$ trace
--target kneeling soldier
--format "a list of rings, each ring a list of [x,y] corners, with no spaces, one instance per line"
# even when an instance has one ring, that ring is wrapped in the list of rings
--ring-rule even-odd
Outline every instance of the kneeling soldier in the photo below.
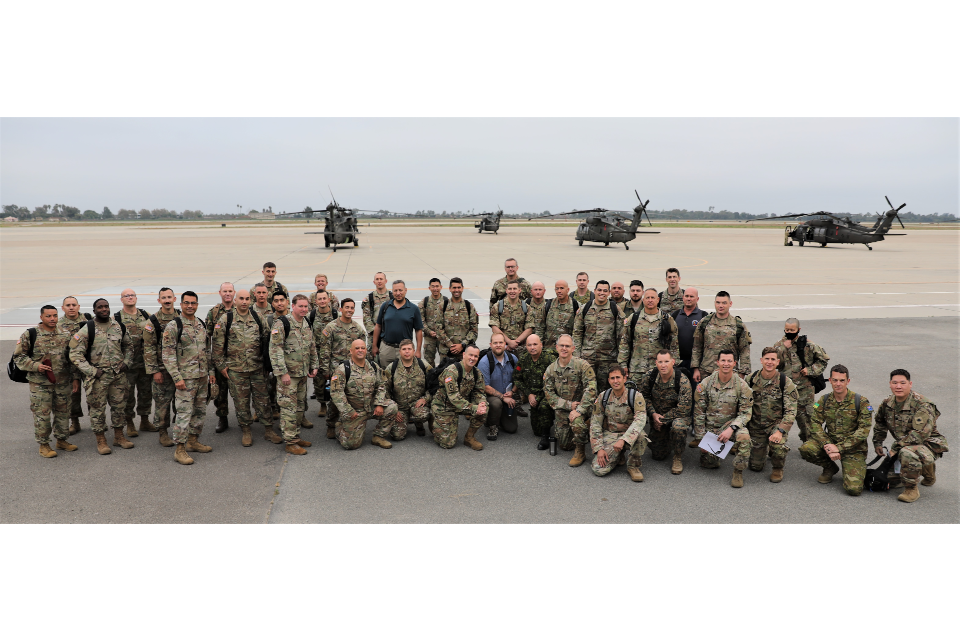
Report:
[[[527,338],[525,351],[520,354],[518,365],[519,370],[514,377],[519,400],[530,402],[530,422],[534,435],[540,437],[537,450],[548,450],[550,429],[555,420],[554,411],[546,401],[544,390],[544,372],[558,357],[551,351],[544,351],[539,335],[533,334]]]
[[[676,360],[669,350],[661,348],[656,357],[656,368],[649,371],[642,380],[640,388],[643,394],[652,429],[649,430],[651,454],[654,460],[665,460],[672,450],[673,456],[671,473],[675,475],[682,473],[682,454],[686,444],[686,435],[690,428],[693,408],[693,390],[689,379],[675,366]]]
[[[435,442],[445,449],[453,448],[456,443],[459,415],[469,416],[470,424],[463,443],[475,450],[482,450],[483,445],[473,437],[479,428],[485,424],[487,408],[484,377],[476,368],[480,351],[476,345],[467,344],[462,351],[462,361],[450,365],[439,374],[440,385],[431,405],[432,412],[435,418],[433,433]]]
[[[311,443],[299,437],[306,407],[307,379],[317,376],[319,360],[312,330],[306,318],[309,312],[309,303],[306,296],[298,294],[293,297],[292,316],[277,315],[272,325],[269,351],[274,374],[277,378],[277,401],[280,411],[280,425],[287,452],[297,455],[307,454],[303,447],[310,447]]]
[[[751,448],[751,438],[746,427],[752,416],[753,395],[749,385],[733,371],[736,364],[732,350],[724,349],[719,352],[716,371],[703,379],[696,388],[694,399],[694,415],[695,437],[699,442],[708,430],[715,434],[720,442],[725,444],[733,438],[735,454],[733,474],[731,480],[731,487],[739,488],[743,486],[742,472],[747,466]],[[718,457],[701,449],[700,466],[708,469],[719,468]]]
[[[647,439],[644,429],[646,421],[646,409],[643,396],[634,389],[628,389],[624,386],[625,378],[623,369],[615,364],[608,374],[609,389],[600,394],[593,407],[590,428],[590,443],[595,456],[592,466],[593,473],[598,476],[605,476],[622,463],[624,446],[629,446],[629,454],[626,461],[627,469],[631,479],[637,483],[644,480],[640,469]]]
[[[363,339],[355,339],[350,348],[350,358],[337,367],[331,379],[331,399],[339,411],[339,421],[336,428],[336,436],[341,445],[348,450],[358,449],[362,444],[366,422],[371,419],[381,419],[370,442],[385,449],[391,448],[392,444],[384,438],[389,432],[398,410],[395,402],[387,399],[385,386],[381,371],[375,362],[366,360],[366,345]]]
[[[595,372],[587,361],[573,356],[573,338],[567,334],[559,336],[557,341],[558,359],[548,367],[544,374],[544,391],[547,402],[555,411],[554,428],[559,447],[564,451],[576,450],[568,465],[576,467],[585,461],[585,447],[588,435],[588,428],[585,422],[593,402],[597,396],[597,384]]]
[[[431,433],[433,428],[433,418],[430,413],[430,395],[426,389],[426,373],[433,368],[431,364],[415,357],[414,343],[409,339],[404,339],[399,344],[399,358],[383,370],[384,381],[387,396],[397,404],[398,409],[394,419],[381,418],[381,430],[385,433],[389,430],[394,440],[403,440],[407,434],[406,421],[416,424],[416,432],[419,437],[425,435],[423,422],[429,422]]]
[[[788,433],[797,415],[799,394],[796,385],[784,373],[777,371],[780,361],[778,349],[774,347],[765,347],[762,352],[761,363],[762,369],[751,374],[747,381],[753,391],[754,399],[751,419],[747,426],[752,443],[749,465],[750,470],[757,472],[763,471],[768,453],[772,464],[771,482],[778,483],[782,481],[784,464],[789,449],[787,442]]]

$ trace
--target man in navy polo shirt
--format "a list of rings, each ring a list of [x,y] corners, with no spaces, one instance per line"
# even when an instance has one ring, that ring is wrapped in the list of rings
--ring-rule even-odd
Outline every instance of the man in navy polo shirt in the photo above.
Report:
[[[504,334],[494,334],[491,339],[489,352],[477,362],[477,368],[483,374],[488,405],[486,425],[488,429],[487,440],[496,440],[501,426],[506,433],[516,433],[518,428],[516,408],[520,408],[513,394],[513,375],[518,362],[516,356],[507,352]]]
[[[405,296],[406,292],[405,283],[401,280],[395,280],[392,286],[393,300],[384,302],[375,314],[372,354],[379,357],[379,362],[382,367],[399,358],[399,343],[404,339],[412,339],[415,331],[416,339],[415,357],[420,358],[423,336],[423,324],[418,306],[408,301]]]
[[[684,290],[683,299],[683,308],[670,314],[675,319],[678,329],[678,341],[680,360],[679,366],[690,369],[694,339],[694,334],[699,321],[708,314],[698,307],[699,294],[696,288],[690,287]]]

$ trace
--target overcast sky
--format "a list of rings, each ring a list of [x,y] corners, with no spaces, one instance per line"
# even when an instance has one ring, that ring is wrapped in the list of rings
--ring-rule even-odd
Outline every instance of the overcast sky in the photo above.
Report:
[[[636,204],[634,189],[656,209],[705,210],[710,207],[757,214],[818,211],[863,212],[885,209],[884,196],[916,213],[958,213],[958,121],[953,118],[877,119],[702,118],[690,119],[520,119],[162,118],[5,118],[0,120],[0,195],[3,204],[26,206],[61,203],[88,209],[152,208],[199,209],[209,214],[272,206],[275,212],[326,206],[328,184],[342,206],[399,211],[492,209],[499,204],[508,213],[597,207],[630,209]]]

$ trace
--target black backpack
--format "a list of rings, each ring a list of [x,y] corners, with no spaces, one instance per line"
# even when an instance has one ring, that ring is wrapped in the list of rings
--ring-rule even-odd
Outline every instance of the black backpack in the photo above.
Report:
[[[27,372],[20,369],[14,362],[14,357],[12,354],[9,363],[8,361],[7,370],[8,378],[12,381],[20,383],[28,383]],[[29,347],[26,354],[30,357],[33,357],[34,345],[39,331],[34,327],[28,328],[29,338]]]
[[[648,395],[652,393],[656,380],[659,375],[659,371],[655,368],[650,370],[648,373],[649,378],[646,384],[646,390]],[[674,390],[679,395],[681,383],[681,375],[684,375],[684,368],[675,365],[674,372]]]
[[[803,355],[807,344],[807,335],[799,336],[795,342],[798,356],[800,360],[802,368],[806,368],[807,364]],[[827,382],[824,378],[822,371],[818,376],[807,376],[813,385],[816,394],[818,393],[826,388]]]
[[[231,310],[226,313],[226,321],[224,333],[223,355],[226,359],[226,352],[229,335],[233,321],[233,311]],[[263,325],[261,320],[255,311],[251,308],[249,311],[254,319],[258,327],[258,335],[260,338],[261,354],[263,354],[263,341],[262,337],[263,333]]]
[[[350,358],[348,358],[341,363],[344,367],[345,373],[343,384],[346,385],[349,380],[351,376],[352,369],[351,362]],[[378,375],[380,375],[381,371],[380,367],[376,362],[372,361],[366,361],[373,366],[374,372]],[[395,373],[395,367],[394,370]]]
[[[661,318],[659,324],[659,328],[658,341],[662,348],[669,349],[669,345],[670,341],[669,337],[671,333],[667,319],[669,314],[661,314]],[[634,343],[635,329],[639,319],[639,313],[634,313],[631,318],[628,345],[628,354],[632,355]]]
[[[261,352],[264,370],[268,374],[273,373],[273,368],[269,353],[270,341],[269,339],[265,341],[261,340]],[[286,316],[277,316],[284,328],[284,341],[289,336],[290,326],[289,320]]]
[[[497,302],[498,313],[501,314],[503,313],[505,306],[505,302],[506,298],[502,298]],[[525,299],[520,299],[521,307],[524,314],[527,314],[528,305]]]
[[[463,377],[463,366],[461,362],[455,358],[445,357],[441,361],[435,368],[426,373],[426,390],[431,396],[435,396],[440,388],[440,377],[443,373],[451,364],[455,364],[458,372],[457,382],[459,387]],[[477,377],[476,366],[473,370],[474,381]]]
[[[866,472],[864,487],[873,492],[887,492],[890,487],[889,475],[890,471],[898,457],[887,454],[879,455],[866,465],[871,466],[883,458],[885,458],[883,462],[877,467],[872,469],[868,468]]]
[[[317,315],[316,309],[311,311],[310,315],[306,318],[309,325],[312,329]],[[337,311],[331,307],[332,320],[337,320],[339,316]]]
[[[736,329],[735,338],[736,345],[739,345],[740,341],[745,330],[742,320],[739,316],[734,316]],[[700,331],[702,329],[704,335],[709,322],[715,317],[715,313],[709,313],[702,318],[698,324],[696,331]],[[739,347],[736,347],[737,353],[736,359],[738,362],[740,358]]]
[[[636,389],[632,387],[627,387],[628,395],[628,404],[632,410],[633,409],[636,396]],[[606,409],[612,389],[606,389],[601,395],[601,403],[604,410]]]
[[[786,379],[786,376],[783,372],[779,372],[779,387],[781,392],[782,412],[785,413],[785,400],[784,391]],[[757,370],[748,378],[747,383],[752,390],[756,379],[761,370]],[[859,402],[857,399],[856,406],[857,411],[859,415]]]
[[[473,308],[469,300],[463,299],[462,300],[465,304],[468,314],[468,318],[473,312]],[[445,314],[449,300],[445,296],[444,299],[441,315],[442,316]]]
[[[155,314],[151,314],[147,319],[154,325],[154,332],[156,340],[156,343],[158,347],[162,344],[162,329],[159,321]],[[174,309],[176,315],[179,316],[181,311]]]
[[[615,339],[619,340],[620,311],[619,307],[608,300],[609,305],[613,316],[613,320],[615,335]],[[592,291],[591,294],[591,298],[582,308],[583,313],[581,315],[585,320],[586,316],[594,301]]]
[[[480,352],[478,359],[478,364],[485,356],[488,360],[492,372],[495,363],[495,357],[491,348],[486,348]],[[518,358],[508,351],[503,351],[508,361],[515,368],[518,362]]]
[[[391,382],[395,385],[395,375],[400,363],[399,357],[398,359],[393,361],[391,367]],[[423,361],[419,358],[415,357],[414,360],[415,360],[426,377],[427,373],[426,367]]]

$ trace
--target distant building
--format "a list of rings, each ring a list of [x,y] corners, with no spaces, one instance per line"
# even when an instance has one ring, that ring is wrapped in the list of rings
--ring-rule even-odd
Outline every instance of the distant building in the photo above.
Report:
[[[10,222],[8,223],[18,222],[19,220],[18,218],[11,216],[9,216],[4,218],[3,219],[4,222]]]

